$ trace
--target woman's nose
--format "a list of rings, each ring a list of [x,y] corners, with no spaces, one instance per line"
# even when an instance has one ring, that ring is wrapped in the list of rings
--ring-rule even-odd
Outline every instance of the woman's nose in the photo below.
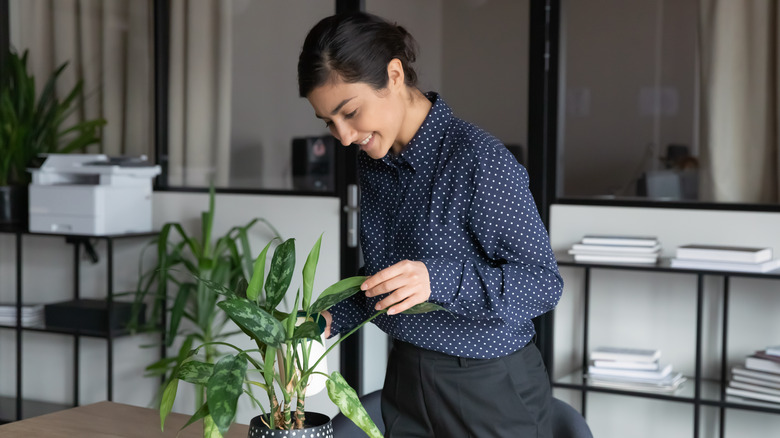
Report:
[[[336,132],[336,136],[344,146],[348,146],[353,143],[356,139],[355,140],[356,131],[347,124],[343,123],[342,124],[334,125]]]

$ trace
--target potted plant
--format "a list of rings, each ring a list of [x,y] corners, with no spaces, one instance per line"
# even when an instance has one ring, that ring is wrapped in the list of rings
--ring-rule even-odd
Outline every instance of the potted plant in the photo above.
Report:
[[[69,119],[77,108],[82,94],[83,82],[79,81],[62,101],[57,98],[55,88],[56,82],[68,63],[62,64],[53,72],[38,95],[34,78],[27,70],[27,50],[20,57],[15,51],[7,51],[6,56],[6,69],[0,73],[0,224],[23,225],[27,220],[27,186],[31,180],[27,170],[42,153],[66,153],[84,148],[99,141],[99,128],[106,124],[106,120],[98,119],[70,123]]]
[[[312,378],[318,376],[325,378],[329,397],[344,414],[371,437],[382,437],[381,433],[363,408],[356,393],[337,371],[323,376],[316,368],[334,347],[367,323],[388,310],[378,311],[330,346],[321,356],[312,355],[312,343],[321,343],[321,312],[360,291],[360,286],[367,277],[360,276],[343,279],[327,288],[313,302],[313,282],[320,251],[321,236],[310,252],[302,270],[302,286],[294,295],[294,304],[287,313],[279,307],[290,286],[295,264],[294,238],[287,240],[276,247],[266,276],[266,256],[271,243],[264,248],[255,262],[250,281],[233,290],[206,280],[202,280],[214,293],[223,296],[216,304],[254,344],[252,349],[245,349],[230,343],[218,343],[232,350],[213,364],[193,359],[198,350],[207,346],[203,344],[188,352],[182,352],[177,359],[173,379],[164,390],[160,411],[162,428],[175,399],[180,380],[205,387],[206,399],[184,427],[200,419],[204,420],[204,438],[221,437],[233,422],[239,397],[246,393],[263,411],[250,422],[249,436],[315,436],[332,437],[329,420],[325,415],[308,413],[305,409],[306,392]],[[403,312],[410,314],[444,309],[432,303],[421,303]],[[257,388],[266,393],[269,408],[265,409],[249,388]],[[310,422],[310,417],[316,417],[325,424]],[[315,432],[309,428],[322,428]]]
[[[190,235],[178,221],[164,224],[156,238],[142,252],[140,258],[141,274],[134,294],[134,303],[129,327],[131,331],[147,331],[162,330],[164,349],[171,348],[178,339],[181,343],[180,350],[188,353],[196,341],[205,344],[201,351],[201,359],[207,363],[213,363],[218,354],[216,341],[221,341],[233,334],[225,329],[228,319],[216,306],[217,295],[213,293],[202,279],[223,287],[233,288],[248,281],[252,273],[254,261],[250,247],[249,230],[259,222],[264,223],[276,238],[281,238],[278,232],[266,219],[256,218],[241,226],[233,226],[222,236],[213,236],[213,228],[215,213],[215,189],[211,185],[207,211],[202,212],[199,231]],[[146,367],[147,376],[163,378],[160,391],[173,379],[172,372],[176,364],[177,357],[164,357]],[[144,261],[148,259],[146,252],[150,248],[155,248],[158,258],[152,266],[144,267]],[[149,318],[142,324],[143,304],[151,301],[152,305]],[[200,407],[204,396],[203,390],[195,393],[195,404]]]

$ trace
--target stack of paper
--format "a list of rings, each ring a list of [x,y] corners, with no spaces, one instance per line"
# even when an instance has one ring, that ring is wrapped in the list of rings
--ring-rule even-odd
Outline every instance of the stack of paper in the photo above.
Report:
[[[21,311],[21,325],[26,327],[43,325],[44,317],[44,310],[43,305],[23,305]],[[17,309],[15,304],[2,304],[0,307],[0,325],[15,326],[17,319]]]
[[[661,350],[611,347],[601,347],[592,351],[590,355],[591,363],[588,370],[588,378],[593,386],[611,387],[618,389],[657,392],[675,392],[686,379],[680,372],[674,372],[671,364],[660,364]]]
[[[772,248],[764,247],[746,247],[691,244],[678,247],[675,258],[671,260],[671,266],[677,268],[761,273],[772,271],[780,268],[780,259],[773,259]]]
[[[645,236],[619,236],[597,235],[587,235],[578,243],[574,244],[568,252],[574,256],[575,261],[584,262],[621,263],[656,264],[660,253],[661,245],[657,238]]]
[[[744,367],[732,367],[732,378],[726,390],[727,394],[745,398],[776,403],[780,403],[780,346],[774,346],[757,352],[745,359]]]

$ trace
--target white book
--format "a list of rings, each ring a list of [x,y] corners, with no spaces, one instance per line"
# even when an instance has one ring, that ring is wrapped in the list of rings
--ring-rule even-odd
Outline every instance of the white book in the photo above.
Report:
[[[653,246],[631,246],[609,245],[597,245],[576,243],[571,246],[570,253],[586,253],[590,254],[593,253],[600,254],[598,253],[621,254],[625,253],[636,254],[648,254],[660,252],[661,245],[657,244]]]
[[[743,389],[735,388],[729,386],[726,389],[726,394],[733,395],[753,399],[771,402],[780,403],[780,396],[776,396],[768,394],[751,391]]]
[[[652,349],[630,348],[620,347],[602,346],[591,351],[590,356],[590,360],[601,360],[632,361],[635,362],[655,362],[659,360],[661,355],[661,351],[657,349]]]
[[[780,345],[776,345],[778,346],[770,346],[766,348],[765,353],[769,355],[778,356],[780,356]]]
[[[691,260],[675,258],[671,260],[671,267],[676,268],[709,270],[724,271],[761,273],[770,272],[780,268],[780,259],[775,259],[759,263],[743,263],[731,262],[713,261]]]
[[[592,366],[589,367],[589,374],[595,377],[602,378],[610,376],[615,377],[619,377],[635,379],[643,381],[655,381],[662,380],[672,372],[672,364],[668,364],[661,367],[657,370],[629,370],[625,369],[603,368]]]
[[[589,383],[594,386],[636,391],[658,392],[660,393],[676,391],[687,379],[679,373],[659,383],[649,383],[632,381],[608,380],[592,378]]]
[[[767,381],[771,382],[780,383],[780,374],[770,373],[762,371],[747,369],[743,367],[733,367],[732,370],[734,377],[738,376],[738,375]]]
[[[609,235],[585,235],[581,241],[583,244],[606,245],[631,246],[645,246],[652,247],[658,244],[658,240],[656,237],[648,236],[631,236]]]
[[[761,385],[766,387],[775,389],[780,390],[780,381],[776,382],[771,381],[762,379],[745,376],[740,374],[734,373],[732,376],[732,382],[737,382],[737,381],[751,384],[756,385]]]
[[[771,260],[773,255],[772,248],[743,247],[733,246],[725,246],[691,244],[678,247],[676,251],[676,257],[679,259],[687,259],[717,261],[747,263],[759,263]]]
[[[646,370],[650,371],[659,369],[659,362],[644,362],[622,361],[597,360],[593,362],[593,365],[599,368],[629,369],[638,370]]]
[[[773,395],[780,396],[780,389],[772,388],[761,385],[758,385],[745,382],[737,381],[731,381],[729,385],[735,388],[739,388]]]
[[[774,361],[753,356],[748,356],[745,360],[745,368],[753,370],[762,371],[771,373],[780,374],[780,363]]]
[[[639,255],[608,255],[586,254],[574,254],[574,260],[577,262],[588,262],[611,263],[623,263],[646,264],[653,264],[657,263],[658,255],[643,256]]]

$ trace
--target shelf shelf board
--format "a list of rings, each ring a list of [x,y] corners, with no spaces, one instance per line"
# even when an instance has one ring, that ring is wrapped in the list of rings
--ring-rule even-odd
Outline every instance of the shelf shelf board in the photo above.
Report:
[[[584,262],[576,262],[572,256],[558,253],[556,259],[559,266],[606,269],[617,270],[648,271],[659,272],[712,275],[719,276],[746,277],[772,279],[780,279],[780,271],[776,270],[770,272],[762,273],[727,271],[680,268],[672,268],[670,258],[660,258],[657,264],[612,263]]]
[[[45,333],[50,333],[70,335],[78,335],[87,337],[102,338],[109,338],[108,333],[104,331],[80,330],[61,328],[57,328],[41,326],[22,326],[22,331]],[[111,335],[111,338],[117,338],[131,335],[128,329],[121,329],[119,330],[114,330]],[[0,329],[9,329],[16,330],[16,325],[0,325]]]
[[[42,415],[74,407],[71,405],[31,400],[22,400],[22,419],[25,419]],[[13,397],[0,397],[0,423],[6,423],[16,421],[16,399]]]
[[[694,403],[695,383],[693,379],[689,377],[687,381],[682,384],[680,388],[673,392],[655,392],[597,386],[589,384],[581,371],[577,371],[554,381],[552,387],[571,389],[590,392],[596,392],[613,394],[645,398],[650,398],[689,403]],[[718,383],[705,381],[703,386],[714,385]]]
[[[611,388],[591,385],[583,377],[583,373],[579,371],[570,374],[553,382],[553,387],[592,392],[607,393],[626,396],[660,399],[688,403],[695,403],[695,380],[691,377],[676,391],[672,393],[660,393],[626,389]],[[780,404],[726,395],[724,400],[720,399],[721,384],[717,381],[703,378],[700,399],[700,403],[707,406],[758,411],[770,413],[780,413]]]

